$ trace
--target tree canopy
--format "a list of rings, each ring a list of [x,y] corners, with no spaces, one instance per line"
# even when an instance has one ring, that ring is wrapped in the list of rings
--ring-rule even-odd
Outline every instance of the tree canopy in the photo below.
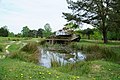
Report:
[[[23,37],[28,37],[29,35],[30,28],[29,30],[28,26],[24,26],[26,27],[23,27],[22,32],[21,30]]]
[[[107,43],[107,33],[113,23],[116,24],[120,21],[120,18],[118,18],[117,17],[117,22],[115,18],[115,17],[120,16],[120,6],[119,2],[120,2],[119,0],[79,0],[75,1],[71,0],[67,0],[68,6],[68,8],[72,10],[72,13],[63,13],[65,19],[67,19],[70,23],[70,21],[74,22],[78,24],[83,23],[87,23],[93,25],[94,27],[98,27],[98,29],[102,32],[103,36],[104,43]],[[113,15],[114,17],[112,17]]]
[[[0,36],[4,37],[8,37],[9,32],[7,28],[7,26],[4,26],[0,28]]]
[[[46,23],[44,27],[44,29],[43,33],[44,37],[48,37],[52,34],[52,30],[50,26],[50,24]]]

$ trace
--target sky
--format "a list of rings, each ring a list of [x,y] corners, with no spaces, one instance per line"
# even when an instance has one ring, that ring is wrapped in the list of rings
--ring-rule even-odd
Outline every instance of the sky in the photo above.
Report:
[[[67,4],[66,0],[0,0],[0,27],[2,27],[6,25],[7,26],[8,26],[9,31],[12,32],[16,33],[20,33],[22,29],[24,26],[28,26],[30,28],[28,29],[34,30],[32,29],[38,30],[36,29],[43,28],[44,30],[44,25],[47,23],[49,23],[51,28],[52,28],[52,31],[56,31],[57,30],[62,29],[67,22],[67,20],[66,20],[62,17],[62,15],[63,17],[62,12],[69,12],[71,11],[67,8]]]

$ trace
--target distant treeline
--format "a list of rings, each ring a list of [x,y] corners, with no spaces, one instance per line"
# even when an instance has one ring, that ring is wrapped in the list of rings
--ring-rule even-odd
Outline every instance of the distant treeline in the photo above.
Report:
[[[14,34],[14,33],[9,31],[7,28],[7,26],[4,26],[0,28],[0,36],[3,37],[34,37],[32,38],[41,37],[47,37],[51,35],[52,34],[52,30],[50,26],[51,25],[47,23],[46,25],[45,23],[44,29],[40,28],[37,30],[30,30],[28,26],[23,27],[22,31],[20,32],[22,33]]]
[[[28,26],[23,27],[22,31],[20,32],[22,33],[14,34],[13,32],[9,32],[9,29],[8,31],[7,26],[4,26],[0,28],[0,36],[3,37],[31,37],[35,38],[39,37],[43,38],[41,37],[48,37],[52,34],[54,34],[54,32],[52,32],[52,30],[49,24],[46,24],[44,27],[44,29],[40,28],[37,30],[30,30],[28,27]],[[92,28],[94,29],[86,28],[88,29],[80,30],[75,30],[74,33],[81,36],[81,38],[85,39],[89,39],[102,40],[103,39],[102,34],[97,28]],[[120,32],[115,32],[114,30],[112,31],[108,31],[108,34],[107,35],[109,40],[120,40]]]

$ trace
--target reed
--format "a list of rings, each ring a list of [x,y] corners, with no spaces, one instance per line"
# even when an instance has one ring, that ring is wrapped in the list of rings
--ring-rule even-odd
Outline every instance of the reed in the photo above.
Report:
[[[67,45],[70,47],[74,50],[80,50],[84,52],[87,56],[86,60],[94,60],[103,59],[109,61],[116,61],[120,60],[118,57],[120,57],[120,55],[116,53],[116,51],[112,48],[114,47],[102,46],[98,44],[88,44],[74,43],[69,44],[71,45]],[[115,47],[118,48],[120,47]]]

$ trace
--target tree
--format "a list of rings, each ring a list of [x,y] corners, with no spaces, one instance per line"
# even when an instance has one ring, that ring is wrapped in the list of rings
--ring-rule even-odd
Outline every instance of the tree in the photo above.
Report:
[[[39,28],[37,32],[37,37],[41,37],[42,39],[44,30],[45,29]]]
[[[66,28],[74,30],[75,29],[79,27],[78,25],[72,22],[65,24]]]
[[[48,37],[52,34],[52,30],[50,26],[51,25],[47,23],[46,25],[45,23],[43,34],[44,37]]]
[[[84,32],[87,36],[89,40],[90,39],[90,35],[94,33],[92,29],[88,28],[84,30],[83,29],[83,34]]]
[[[113,3],[110,4],[112,7],[113,8],[111,12],[113,15],[110,15],[110,19],[112,23],[113,24],[109,23],[110,24],[109,27],[110,25],[109,34],[108,32],[109,39],[120,40],[120,25],[119,27],[120,19],[120,0],[114,0]]]
[[[97,40],[101,40],[102,39],[102,35],[100,31],[98,29],[94,28],[93,30],[94,34],[92,36],[93,39]]]
[[[112,0],[77,0],[76,2],[71,0],[67,0],[68,6],[69,4],[68,8],[71,9],[73,13],[72,14],[70,13],[63,13],[65,19],[67,19],[69,21],[73,21],[79,24],[82,23],[86,23],[91,24],[96,27],[98,27],[98,29],[102,32],[103,36],[104,43],[107,43],[108,42],[107,37],[107,33],[110,26],[109,27],[110,19],[110,15],[114,15],[113,14],[112,12],[113,8],[110,4],[114,3],[114,1]]]
[[[28,37],[32,37],[36,38],[37,36],[37,30],[29,30],[28,35]]]
[[[22,37],[22,34],[20,33],[16,34],[15,33],[15,37]]]
[[[10,37],[14,37],[16,35],[12,32],[11,33],[10,31],[8,36]]]
[[[8,32],[7,26],[4,26],[0,28],[0,36],[4,37],[8,37],[9,30]]]
[[[30,28],[29,30],[28,26],[24,26],[26,27],[23,27],[22,32],[21,30],[22,34],[23,37],[28,37],[29,35]]]

